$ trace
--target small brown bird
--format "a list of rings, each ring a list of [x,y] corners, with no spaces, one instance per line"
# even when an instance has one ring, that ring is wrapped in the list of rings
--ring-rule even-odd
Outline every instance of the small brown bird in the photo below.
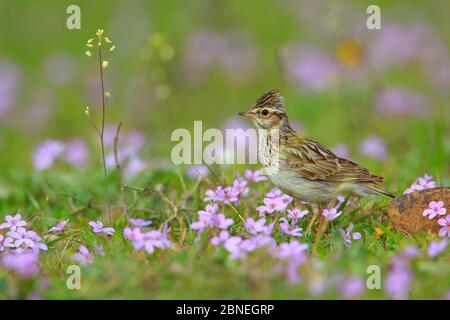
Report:
[[[258,152],[259,158],[270,180],[285,193],[297,199],[317,204],[325,204],[333,203],[339,194],[363,196],[374,194],[379,194],[394,198],[393,194],[383,189],[380,184],[384,181],[383,177],[373,175],[366,169],[351,161],[337,156],[317,142],[305,138],[299,133],[293,130],[289,123],[284,101],[277,90],[271,90],[258,99],[248,112],[240,112],[239,115],[252,119],[258,132]]]

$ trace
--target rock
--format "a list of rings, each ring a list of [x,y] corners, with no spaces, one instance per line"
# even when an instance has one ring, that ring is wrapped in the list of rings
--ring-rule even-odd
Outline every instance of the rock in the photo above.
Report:
[[[450,188],[446,187],[437,187],[413,192],[412,194],[403,195],[392,200],[387,210],[387,213],[393,225],[400,230],[409,234],[419,232],[426,232],[430,231],[436,233],[439,231],[440,227],[437,222],[438,217],[430,220],[428,217],[423,217],[423,211],[429,207],[429,201],[443,201],[447,210],[447,214],[450,214]]]

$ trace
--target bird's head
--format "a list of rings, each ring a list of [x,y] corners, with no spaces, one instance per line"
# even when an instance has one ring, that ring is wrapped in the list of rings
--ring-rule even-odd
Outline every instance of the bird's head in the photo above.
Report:
[[[256,127],[266,129],[272,129],[279,128],[287,118],[284,105],[284,99],[280,95],[278,90],[271,90],[259,98],[252,106],[248,112],[240,112],[239,115],[252,119]]]

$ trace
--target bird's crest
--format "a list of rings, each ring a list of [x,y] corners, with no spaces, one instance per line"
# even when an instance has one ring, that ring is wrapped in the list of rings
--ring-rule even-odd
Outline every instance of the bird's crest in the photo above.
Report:
[[[254,105],[254,108],[272,107],[284,112],[284,100],[282,96],[280,96],[280,94],[278,90],[271,90],[263,95],[258,99]]]

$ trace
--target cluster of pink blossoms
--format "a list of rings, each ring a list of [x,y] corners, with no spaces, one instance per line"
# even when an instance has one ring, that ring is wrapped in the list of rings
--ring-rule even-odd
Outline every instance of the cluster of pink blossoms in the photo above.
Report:
[[[264,205],[258,207],[257,210],[260,216],[264,216],[266,213],[272,215],[276,213],[276,212],[280,212],[286,209],[289,204],[293,201],[293,198],[287,195],[282,193],[280,189],[275,188],[268,192],[263,201]]]
[[[423,211],[423,215],[424,217],[428,217],[430,220],[435,218],[438,217],[437,223],[442,227],[439,231],[439,236],[443,237],[447,236],[450,237],[450,215],[449,213],[446,217],[442,217],[447,214],[447,209],[446,209],[443,201],[431,201],[428,208]]]
[[[436,182],[434,180],[433,182],[433,177],[427,174],[426,174],[422,177],[418,177],[409,188],[405,190],[403,194],[409,194],[415,191],[418,191],[433,188],[437,186]]]
[[[215,188],[217,189],[211,190],[207,190],[205,193],[207,197],[203,198],[205,202],[211,201],[216,202],[222,202],[225,204],[234,203],[238,203],[240,198],[247,195],[250,189],[247,186],[248,181],[238,176],[233,182],[231,186],[225,187],[219,186]]]
[[[209,228],[226,229],[234,223],[234,222],[231,218],[227,218],[223,213],[218,213],[219,208],[218,204],[208,204],[205,209],[198,212],[198,220],[192,223],[190,227],[194,230],[198,230],[199,234],[197,235],[200,236],[204,230]]]
[[[47,246],[41,242],[42,238],[34,231],[25,229],[27,222],[23,220],[20,214],[16,214],[15,216],[7,215],[5,218],[5,222],[0,225],[0,229],[6,229],[10,230],[6,233],[7,237],[0,239],[0,251],[2,251],[6,248],[8,248],[16,253],[22,253],[28,251],[32,251],[37,253],[41,250],[47,251]]]
[[[139,219],[130,219],[130,222],[136,226],[132,227],[127,227],[122,231],[125,237],[132,242],[134,249],[139,250],[144,250],[150,254],[154,252],[156,248],[163,249],[161,250],[174,248],[173,243],[169,240],[168,235],[170,229],[166,225],[162,231],[156,230],[143,230],[144,227],[149,225],[152,222]]]
[[[16,214],[15,216],[7,215],[4,223],[0,224],[0,229],[7,229],[6,237],[0,234],[0,252],[4,252],[1,258],[2,265],[8,270],[13,270],[19,273],[22,277],[27,278],[31,277],[39,273],[40,269],[38,264],[39,252],[42,250],[46,251],[47,247],[42,241],[41,237],[34,231],[26,229],[27,223],[20,214]]]

